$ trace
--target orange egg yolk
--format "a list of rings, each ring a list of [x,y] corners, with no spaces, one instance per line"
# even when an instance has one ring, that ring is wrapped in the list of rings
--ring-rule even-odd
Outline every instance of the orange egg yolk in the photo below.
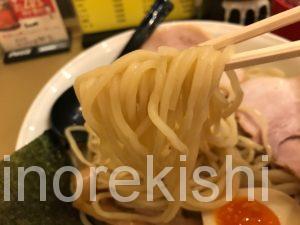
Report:
[[[280,225],[280,222],[278,218],[268,207],[261,203],[257,201],[250,201],[246,198],[238,198],[218,209],[216,215],[216,220],[218,225]]]

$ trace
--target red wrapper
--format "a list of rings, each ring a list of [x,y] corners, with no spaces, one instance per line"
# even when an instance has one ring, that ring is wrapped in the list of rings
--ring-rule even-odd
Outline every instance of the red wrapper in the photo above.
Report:
[[[286,38],[294,41],[296,40],[300,40],[300,22],[299,22],[275,31],[273,32],[276,34]],[[292,8],[295,6],[289,3],[285,0],[273,0],[272,5],[272,14],[276,14]],[[295,0],[293,0],[294,2],[295,4]]]

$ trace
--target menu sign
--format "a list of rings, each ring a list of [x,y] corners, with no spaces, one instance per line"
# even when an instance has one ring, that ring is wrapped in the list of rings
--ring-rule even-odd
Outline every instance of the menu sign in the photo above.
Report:
[[[153,4],[155,0],[73,0],[73,2],[79,21],[83,33],[94,33],[96,32],[113,30],[131,27],[138,25]],[[190,18],[194,15],[195,11],[195,0],[171,0],[175,7],[167,18],[167,20],[174,19],[185,19]]]
[[[0,0],[0,43],[5,52],[13,51],[33,47],[46,45],[47,44],[60,42],[68,40],[68,36],[56,4],[55,0]]]

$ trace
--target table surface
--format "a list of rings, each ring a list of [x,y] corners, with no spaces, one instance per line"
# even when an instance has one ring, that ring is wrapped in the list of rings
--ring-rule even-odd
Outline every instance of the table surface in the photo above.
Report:
[[[16,140],[23,120],[32,102],[46,82],[54,75],[56,71],[71,59],[81,52],[82,50],[80,42],[81,38],[79,34],[73,36],[72,46],[71,50],[68,52],[21,62],[7,65],[0,62],[0,160],[6,155],[12,153],[15,149]]]

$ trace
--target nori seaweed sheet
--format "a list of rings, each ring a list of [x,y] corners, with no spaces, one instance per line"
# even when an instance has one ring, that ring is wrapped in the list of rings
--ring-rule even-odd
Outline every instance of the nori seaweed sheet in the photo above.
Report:
[[[58,169],[64,166],[70,165],[70,160],[66,149],[57,143],[51,131],[47,131],[31,143],[15,153],[11,157],[10,162],[0,162],[0,225],[82,225],[79,218],[77,210],[72,207],[71,203],[66,203],[59,200],[55,195],[53,189],[53,176]],[[44,203],[40,201],[40,181],[37,173],[31,172],[26,175],[25,182],[25,192],[24,202],[17,201],[18,185],[18,167],[23,167],[27,168],[31,166],[38,166],[44,169],[47,177],[47,188],[46,194],[47,199]],[[11,167],[11,201],[4,201],[4,167]],[[60,191],[66,196],[70,196],[70,173],[66,173],[61,177],[60,184]]]

